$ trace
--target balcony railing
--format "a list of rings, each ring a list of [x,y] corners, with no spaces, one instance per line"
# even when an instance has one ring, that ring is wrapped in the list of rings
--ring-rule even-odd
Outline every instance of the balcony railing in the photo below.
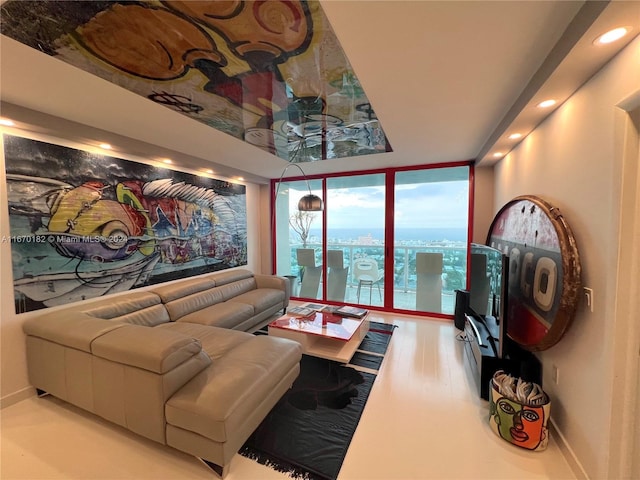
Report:
[[[394,249],[394,290],[401,292],[410,293],[416,291],[416,252],[443,253],[443,293],[453,294],[457,289],[464,289],[466,284],[466,249],[464,245],[438,245],[432,244],[427,246],[418,246],[396,245]],[[352,274],[355,259],[364,256],[375,259],[380,269],[384,269],[384,246],[376,244],[348,243],[327,243],[327,250],[343,250],[343,264],[349,267],[349,273],[347,281],[348,286],[355,287],[357,283]],[[317,265],[322,265],[322,243],[307,243],[306,247],[299,243],[290,243],[291,275],[299,275],[296,250],[300,248],[313,248],[315,252]]]

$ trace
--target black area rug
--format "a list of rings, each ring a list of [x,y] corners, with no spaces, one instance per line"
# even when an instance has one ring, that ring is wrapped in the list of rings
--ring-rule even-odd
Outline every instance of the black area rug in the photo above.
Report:
[[[375,353],[383,355],[386,351],[389,343],[391,339],[391,332],[387,333],[382,333],[373,331],[369,331],[364,338],[359,346],[358,350]]]
[[[368,369],[378,371],[382,363],[383,357],[379,355],[375,355],[364,352],[359,352],[355,352],[355,353],[350,361],[349,365],[367,368]]]
[[[336,479],[376,377],[374,373],[359,371],[354,368],[331,361],[304,355],[301,364],[301,373],[290,390],[285,394],[243,446],[239,453],[281,472],[286,473],[293,478],[315,480],[332,480]],[[375,358],[374,365],[369,358],[367,369],[378,370],[395,326],[371,322],[369,331],[352,363],[360,356]],[[369,346],[376,350],[364,351]]]

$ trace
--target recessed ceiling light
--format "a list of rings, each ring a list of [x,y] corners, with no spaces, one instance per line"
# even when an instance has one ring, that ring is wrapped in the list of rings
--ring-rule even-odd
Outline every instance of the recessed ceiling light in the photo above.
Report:
[[[15,126],[15,123],[11,120],[2,118],[1,120],[0,118],[0,125],[9,126]]]
[[[514,133],[510,135],[509,136],[508,138],[513,140],[518,139],[522,137],[522,134],[520,133]]]
[[[238,175],[237,180],[242,181],[244,181],[244,177],[239,176]]]
[[[162,162],[166,164],[172,164],[172,160],[168,158],[164,158],[166,159],[162,159]]]
[[[213,174],[215,172],[211,169],[206,169],[205,172],[209,174]]]
[[[620,27],[609,31],[599,36],[593,43],[599,45],[607,44],[611,43],[623,37],[630,31],[630,27]]]
[[[100,146],[100,148],[110,150],[112,148],[110,144],[106,143],[102,143],[98,146]]]
[[[493,154],[493,157],[497,157],[496,158],[504,156],[504,153],[501,152],[497,152]]]
[[[541,108],[547,108],[552,106],[556,104],[556,100],[550,99],[548,100],[547,100],[540,102],[537,106]]]

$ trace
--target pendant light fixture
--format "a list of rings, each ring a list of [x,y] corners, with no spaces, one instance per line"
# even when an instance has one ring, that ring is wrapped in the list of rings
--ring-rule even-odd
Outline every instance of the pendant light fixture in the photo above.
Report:
[[[298,163],[289,163],[285,168],[279,178],[275,194],[277,199],[282,179],[289,168],[293,166],[297,167],[302,174],[304,179],[306,182],[309,193],[303,196],[298,203],[298,211],[322,211],[324,208],[323,202],[321,198],[311,192],[309,180],[307,178],[305,173]]]

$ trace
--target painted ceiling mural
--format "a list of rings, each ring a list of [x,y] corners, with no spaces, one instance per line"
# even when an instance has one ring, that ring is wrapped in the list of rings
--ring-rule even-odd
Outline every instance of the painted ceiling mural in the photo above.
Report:
[[[2,5],[0,15],[3,34],[165,106],[289,161],[311,161],[387,152],[392,150],[373,109],[364,92],[318,1],[221,1],[29,1],[9,0]]]

